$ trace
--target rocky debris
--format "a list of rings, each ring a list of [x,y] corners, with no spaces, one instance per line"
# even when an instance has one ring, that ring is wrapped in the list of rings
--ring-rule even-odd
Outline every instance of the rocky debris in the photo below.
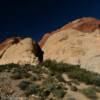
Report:
[[[43,60],[43,53],[38,44],[30,38],[24,38],[22,39],[18,37],[14,38],[8,39],[7,40],[0,44],[0,64],[7,64],[11,63],[20,64],[37,64]]]
[[[93,72],[100,73],[100,66],[99,68],[100,62],[100,43],[100,21],[93,18],[83,18],[74,21],[66,25],[58,30],[51,33],[51,34],[46,41],[42,47],[42,48],[44,52],[44,60],[48,59],[55,60],[59,62],[62,62],[75,65],[81,65],[81,67]]]

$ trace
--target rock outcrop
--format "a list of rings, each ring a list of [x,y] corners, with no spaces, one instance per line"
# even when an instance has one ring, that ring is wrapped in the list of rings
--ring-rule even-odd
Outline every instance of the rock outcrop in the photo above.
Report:
[[[68,29],[70,29],[70,28],[78,30],[84,32],[89,32],[90,33],[96,30],[96,29],[100,29],[100,21],[94,18],[88,17],[84,18],[78,19],[69,23],[65,25],[59,29],[58,29],[55,31],[48,33],[46,33],[40,41],[39,43],[42,48],[43,46],[44,45],[46,41],[49,37],[50,36],[55,33]]]
[[[42,61],[43,57],[43,53],[38,44],[30,38],[24,38],[16,37],[14,38],[10,38],[6,40],[2,43],[0,45],[0,64],[7,64],[11,63],[18,64],[23,64],[21,65],[26,64],[37,64]]]
[[[87,70],[95,72],[100,73],[100,21],[93,18],[81,18],[83,19],[79,19],[72,22],[59,29],[58,30],[53,32],[46,38],[41,46],[44,52],[44,60],[49,59],[53,60],[57,60],[59,62],[63,62],[76,65],[81,65],[81,67],[87,69]],[[42,39],[40,42],[43,41]]]

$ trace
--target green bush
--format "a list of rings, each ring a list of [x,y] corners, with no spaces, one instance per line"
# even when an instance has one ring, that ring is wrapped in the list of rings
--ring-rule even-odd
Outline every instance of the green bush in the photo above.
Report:
[[[18,67],[13,69],[11,78],[16,79],[29,78],[31,75],[26,71],[27,70],[21,67]]]
[[[57,63],[54,59],[53,61],[51,60],[47,60],[43,62],[42,65],[43,66],[47,67],[48,68],[54,72],[61,72],[59,73],[69,72],[73,70],[74,68],[75,70],[74,66],[75,67],[74,65],[70,65],[65,63],[59,62],[61,63]],[[79,67],[79,65],[75,65],[78,67]]]
[[[56,80],[50,80],[50,78],[47,80],[46,81],[44,85],[44,91],[46,88],[48,94],[50,92],[51,93],[58,98],[63,98],[65,94],[64,89],[64,87],[57,82],[54,81]]]
[[[18,86],[21,90],[24,90],[29,86],[30,82],[23,80],[23,82],[22,80]]]
[[[6,69],[10,71],[11,71],[11,69],[19,67],[21,65],[15,64],[11,63],[13,64],[0,65],[0,72],[7,70]]]
[[[50,69],[50,71],[51,69],[53,74],[56,70],[57,66],[57,65],[56,61],[47,60],[43,62],[41,66],[44,66]]]
[[[15,73],[15,74],[11,76],[11,78],[16,79],[21,79],[21,74],[18,72]]]
[[[81,90],[82,93],[89,98],[95,100],[93,99],[97,99],[96,90],[94,88],[90,87],[86,88],[85,88]]]
[[[35,81],[40,80],[40,76],[37,75],[39,74],[34,74],[32,75],[31,75],[30,79],[31,81]]]
[[[51,92],[46,89],[40,89],[38,94],[41,98],[42,97],[43,100],[45,100],[49,95],[50,93]]]
[[[53,92],[53,94],[59,98],[63,98],[65,94],[65,91],[62,89],[54,89]]]
[[[93,83],[97,85],[98,86],[100,86],[100,75],[96,75],[94,78]]]
[[[56,88],[55,84],[53,84],[49,83],[49,85],[48,83],[46,87],[47,89],[47,90],[51,92]]]
[[[21,70],[17,68],[17,70],[16,68],[12,74],[11,78],[16,79],[21,79],[22,77],[22,71]]]
[[[32,95],[33,94],[37,94],[39,90],[38,86],[36,84],[32,84],[28,86],[25,91],[26,96]]]
[[[70,81],[76,85],[80,85],[80,82],[76,79],[72,79],[74,80]]]
[[[99,86],[100,86],[100,75],[99,74],[88,71],[85,69],[80,68],[80,66],[78,65],[71,65],[64,63],[60,63],[62,62],[58,63],[55,61],[47,60],[45,61],[40,65],[44,66],[50,70],[52,70],[50,71],[56,75],[58,74],[59,76],[59,72],[61,76],[62,73],[66,73],[69,77],[73,79],[78,79],[76,80],[81,81],[87,84],[93,84]],[[59,79],[61,79],[60,77]]]

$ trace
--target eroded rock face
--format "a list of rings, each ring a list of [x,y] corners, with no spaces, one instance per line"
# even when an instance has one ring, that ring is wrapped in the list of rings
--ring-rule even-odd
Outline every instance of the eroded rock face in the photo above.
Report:
[[[89,32],[90,33],[96,30],[96,29],[100,29],[100,21],[94,18],[90,17],[88,17],[84,18],[78,19],[69,23],[65,25],[59,29],[58,29],[55,31],[48,33],[46,33],[40,41],[39,43],[42,48],[43,46],[46,42],[47,40],[51,35],[64,30],[70,29],[74,29],[84,32]]]
[[[46,33],[40,41],[39,44],[41,48],[42,48],[46,41],[48,39],[51,34],[50,33]]]
[[[76,65],[81,65],[81,67],[87,69],[87,70],[95,72],[100,73],[100,26],[100,21],[97,20],[93,18],[83,18],[72,22],[67,25],[66,25],[60,29],[54,32],[48,37],[46,41],[42,47],[42,48],[44,52],[44,60],[49,59],[53,60],[57,60],[59,62],[63,62]]]
[[[42,62],[43,57],[43,53],[37,43],[30,38],[22,38],[24,39],[20,38],[10,38],[12,39],[8,39],[0,45],[0,64],[10,64],[8,63],[23,64],[21,65],[26,64],[38,64],[41,60]]]

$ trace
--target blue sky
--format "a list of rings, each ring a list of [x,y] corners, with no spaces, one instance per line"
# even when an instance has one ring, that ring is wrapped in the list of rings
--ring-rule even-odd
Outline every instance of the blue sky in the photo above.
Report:
[[[100,17],[100,0],[0,0],[0,39],[1,41],[4,39],[8,37],[15,36],[30,36],[34,39],[38,41],[42,37],[44,33],[53,31],[54,30],[68,23],[69,22],[78,18],[85,17],[94,17],[99,19]]]

